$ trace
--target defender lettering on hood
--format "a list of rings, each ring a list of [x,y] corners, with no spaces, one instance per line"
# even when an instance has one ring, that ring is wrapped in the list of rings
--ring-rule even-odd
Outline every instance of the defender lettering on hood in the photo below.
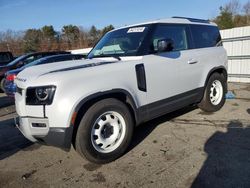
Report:
[[[17,80],[21,82],[26,82],[27,79],[23,78],[16,77],[16,81]]]

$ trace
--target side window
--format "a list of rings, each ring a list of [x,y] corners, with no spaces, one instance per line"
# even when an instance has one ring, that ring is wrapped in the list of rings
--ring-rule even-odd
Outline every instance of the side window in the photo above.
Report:
[[[25,65],[35,60],[36,59],[35,56],[31,56],[29,57],[24,60],[23,61],[24,66]]]
[[[159,40],[164,39],[172,39],[174,42],[174,47],[173,51],[179,51],[188,49],[187,30],[187,26],[183,25],[158,25],[153,35],[152,40],[151,51],[157,51],[157,44]]]
[[[201,48],[214,47],[222,44],[221,41],[221,37],[218,28],[214,26],[198,25],[191,25],[191,30],[194,42],[195,48]]]

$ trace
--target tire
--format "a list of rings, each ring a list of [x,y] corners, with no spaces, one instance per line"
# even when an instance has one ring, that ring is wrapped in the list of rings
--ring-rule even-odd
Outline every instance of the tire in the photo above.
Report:
[[[83,157],[92,162],[101,164],[106,163],[113,161],[119,157],[124,154],[130,143],[132,138],[134,126],[133,120],[129,110],[126,105],[117,99],[109,98],[97,102],[89,108],[82,118],[79,125],[76,136],[75,145],[76,151]]]
[[[223,106],[225,102],[225,96],[227,88],[227,83],[225,78],[222,74],[216,73],[215,73],[211,75],[208,81],[205,89],[203,98],[199,104],[198,103],[198,107],[204,111],[209,112],[214,112],[220,110]]]

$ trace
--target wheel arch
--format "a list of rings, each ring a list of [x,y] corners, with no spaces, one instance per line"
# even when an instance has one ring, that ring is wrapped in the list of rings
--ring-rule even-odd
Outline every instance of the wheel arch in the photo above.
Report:
[[[228,74],[226,68],[223,66],[219,66],[217,67],[213,67],[215,68],[211,69],[207,75],[206,82],[205,80],[204,88],[205,88],[209,79],[212,74],[217,73],[222,74],[225,78],[227,82]]]
[[[221,109],[225,102],[225,96],[221,98],[220,99],[219,103],[215,104],[213,104],[210,98],[211,96],[210,94],[211,90],[211,86],[210,84],[213,84],[216,79],[217,79],[221,80],[223,89],[223,93],[226,94],[227,92],[227,72],[225,67],[221,66],[220,67],[216,67],[214,68],[208,73],[206,81],[204,87],[202,98],[200,102],[198,105],[199,108],[206,112],[214,112],[219,110],[220,109]],[[214,77],[211,81],[211,83],[210,83],[210,79],[213,75],[218,77]],[[217,73],[217,75],[214,74]]]
[[[119,100],[125,104],[128,108],[130,112],[135,123],[136,125],[138,121],[137,109],[138,109],[135,101],[131,94],[127,91],[123,89],[112,89],[112,90],[101,92],[96,93],[88,96],[81,100],[77,105],[74,110],[73,116],[71,118],[71,123],[73,127],[72,143],[75,148],[75,140],[77,131],[82,117],[93,104],[101,100],[108,98],[114,98]],[[73,121],[72,123],[72,119],[74,119]]]

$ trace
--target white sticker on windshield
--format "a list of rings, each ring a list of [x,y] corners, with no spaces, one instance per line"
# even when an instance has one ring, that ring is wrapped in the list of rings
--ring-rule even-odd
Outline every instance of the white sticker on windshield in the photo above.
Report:
[[[142,32],[145,30],[145,27],[134,27],[136,28],[131,28],[126,32],[129,33]]]

